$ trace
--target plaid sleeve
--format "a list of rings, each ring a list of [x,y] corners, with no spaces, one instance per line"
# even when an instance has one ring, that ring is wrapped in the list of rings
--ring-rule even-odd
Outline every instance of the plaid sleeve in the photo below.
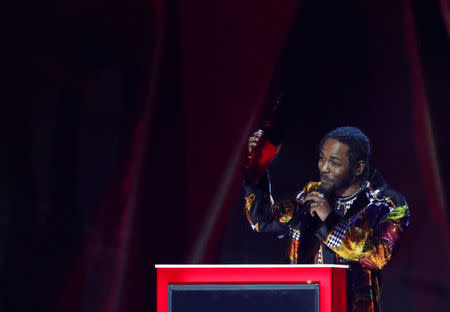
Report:
[[[380,269],[386,265],[391,258],[393,252],[397,247],[401,237],[409,222],[409,209],[404,197],[397,193],[392,193],[392,196],[375,197],[369,198],[370,202],[368,206],[350,219],[348,220],[340,219],[333,213],[327,218],[316,234],[327,246],[333,250],[343,258],[352,261],[358,261],[365,267],[371,269]]]

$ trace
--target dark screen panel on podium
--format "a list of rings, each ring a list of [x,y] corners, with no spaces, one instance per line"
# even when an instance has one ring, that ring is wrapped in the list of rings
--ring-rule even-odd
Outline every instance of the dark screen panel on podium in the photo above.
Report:
[[[277,311],[319,312],[319,284],[266,284],[262,285],[236,284],[234,285],[168,285],[168,312],[208,312],[253,311],[264,312]]]

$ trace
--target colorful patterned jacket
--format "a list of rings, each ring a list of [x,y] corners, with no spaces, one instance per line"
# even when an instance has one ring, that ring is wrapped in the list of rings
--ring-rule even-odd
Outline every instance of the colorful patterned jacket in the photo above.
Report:
[[[295,199],[274,203],[271,195],[269,178],[265,177],[259,184],[251,184],[244,182],[245,202],[245,210],[247,218],[253,230],[259,232],[271,232],[281,235],[289,236],[288,256],[291,264],[304,263],[331,264],[346,264],[350,266],[348,277],[349,310],[354,312],[365,311],[380,311],[380,289],[381,277],[380,270],[389,262],[399,243],[401,237],[409,222],[409,209],[404,197],[399,193],[387,187],[380,174],[375,171],[370,180],[364,183],[359,192],[346,198],[329,198],[330,205],[334,205],[334,209],[323,222],[316,217],[312,218],[304,209],[304,197],[310,192],[315,190],[320,186],[320,182],[309,182],[298,194]]]

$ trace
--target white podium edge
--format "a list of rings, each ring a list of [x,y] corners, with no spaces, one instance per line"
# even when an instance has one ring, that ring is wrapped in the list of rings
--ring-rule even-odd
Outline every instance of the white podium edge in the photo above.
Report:
[[[310,264],[306,265],[292,264],[275,264],[271,265],[267,264],[228,264],[230,265],[222,264],[219,265],[211,264],[155,264],[155,268],[193,268],[197,269],[208,268],[344,268],[348,269],[350,265],[326,264]]]

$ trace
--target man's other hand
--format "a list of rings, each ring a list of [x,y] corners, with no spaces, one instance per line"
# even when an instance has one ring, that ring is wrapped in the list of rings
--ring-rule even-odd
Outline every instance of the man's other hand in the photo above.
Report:
[[[257,131],[253,133],[253,135],[249,138],[248,149],[249,153],[253,152],[252,151],[257,145],[263,133],[263,131],[261,130],[257,130]]]
[[[332,210],[328,202],[324,197],[323,194],[315,191],[313,191],[306,196],[304,200],[305,202],[309,200],[312,200],[313,202],[310,206],[310,212],[311,216],[314,216],[314,214],[317,214],[319,218],[323,221],[325,220]]]

